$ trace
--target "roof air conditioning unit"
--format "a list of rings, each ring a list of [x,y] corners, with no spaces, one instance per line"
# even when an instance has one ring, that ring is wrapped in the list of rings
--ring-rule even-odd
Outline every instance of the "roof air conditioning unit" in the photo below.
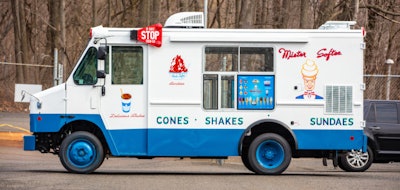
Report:
[[[204,16],[203,12],[179,12],[181,13],[177,13],[169,17],[166,21],[164,27],[167,28],[204,28]]]

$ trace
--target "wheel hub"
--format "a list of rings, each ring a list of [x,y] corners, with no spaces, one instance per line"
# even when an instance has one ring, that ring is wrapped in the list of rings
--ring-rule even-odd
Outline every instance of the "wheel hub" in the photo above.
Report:
[[[271,169],[277,167],[283,162],[284,158],[284,151],[282,146],[277,142],[273,140],[269,140],[260,144],[258,148],[257,149],[256,156],[258,161],[263,167]]]
[[[360,149],[360,151],[352,150],[352,151],[348,153],[347,158],[348,163],[354,167],[359,168],[365,166],[368,161],[369,157],[367,153],[363,153]]]
[[[274,151],[270,149],[267,149],[264,155],[265,158],[268,159],[273,159],[275,155]]]
[[[79,151],[79,156],[84,156],[86,154],[84,150],[82,149],[80,150]]]
[[[75,142],[77,143],[73,143],[70,148],[69,158],[72,162],[73,163],[80,166],[83,166],[91,163],[95,153],[94,152],[93,148],[89,143],[85,142]]]

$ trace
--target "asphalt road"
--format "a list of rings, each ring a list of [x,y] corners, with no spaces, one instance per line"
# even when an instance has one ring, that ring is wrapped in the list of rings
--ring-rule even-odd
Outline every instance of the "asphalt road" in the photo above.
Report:
[[[231,158],[222,165],[217,164],[215,160],[206,159],[202,160],[195,159],[159,158],[151,160],[141,160],[133,158],[110,158],[104,161],[103,165],[92,174],[85,175],[68,173],[63,167],[59,160],[58,156],[50,154],[42,154],[37,151],[22,151],[22,139],[18,138],[5,140],[0,138],[0,189],[133,189],[219,189],[337,189],[349,189],[353,190],[360,189],[369,189],[396,190],[400,189],[400,163],[382,164],[373,164],[368,171],[360,173],[351,173],[336,169],[331,166],[326,167],[322,166],[321,159],[293,159],[291,165],[283,174],[274,176],[262,176],[253,174],[244,167],[238,157]],[[3,134],[25,133],[23,129],[28,129],[28,114],[8,114],[0,113],[0,124],[8,123],[14,127],[2,126]]]
[[[42,154],[36,151],[22,151],[22,147],[17,143],[6,146],[0,141],[0,180],[0,189],[147,189],[222,189],[338,189],[363,189],[371,189],[398,190],[400,186],[400,163],[384,164],[374,164],[367,172],[355,173],[344,172],[331,166],[323,167],[320,159],[294,159],[288,169],[283,174],[275,176],[262,176],[251,173],[234,157],[227,161],[222,166],[217,164],[214,160],[201,160],[169,158],[159,158],[151,160],[141,160],[133,158],[112,158],[105,160],[102,166],[92,174],[77,174],[67,173],[60,163],[58,156],[49,154]]]
[[[0,112],[0,132],[29,132],[29,113],[14,113]]]

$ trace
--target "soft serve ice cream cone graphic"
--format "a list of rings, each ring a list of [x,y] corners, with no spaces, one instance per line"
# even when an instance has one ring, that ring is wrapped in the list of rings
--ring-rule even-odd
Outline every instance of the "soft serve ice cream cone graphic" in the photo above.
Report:
[[[302,65],[301,71],[302,77],[304,81],[304,93],[296,97],[296,99],[322,99],[324,98],[320,96],[315,93],[314,90],[318,72],[319,72],[318,67],[314,61],[310,59],[307,59],[305,63],[303,64]]]

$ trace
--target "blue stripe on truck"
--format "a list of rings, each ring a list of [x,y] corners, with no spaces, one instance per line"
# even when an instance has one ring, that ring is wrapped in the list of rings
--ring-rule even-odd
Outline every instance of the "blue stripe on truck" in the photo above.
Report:
[[[238,148],[240,139],[245,129],[147,129],[106,130],[100,115],[94,115],[78,114],[72,119],[68,119],[68,123],[74,120],[87,120],[97,125],[102,130],[113,156],[174,156],[183,157],[190,156],[194,157],[199,156],[239,156]],[[293,132],[297,141],[299,150],[341,150],[360,149],[363,145],[365,140],[362,129],[358,130],[315,130],[295,129]],[[39,121],[36,114],[31,114],[31,132],[58,132],[65,122],[61,121],[60,114],[44,114],[40,115],[42,119]],[[33,149],[28,140],[26,145],[27,149]]]

